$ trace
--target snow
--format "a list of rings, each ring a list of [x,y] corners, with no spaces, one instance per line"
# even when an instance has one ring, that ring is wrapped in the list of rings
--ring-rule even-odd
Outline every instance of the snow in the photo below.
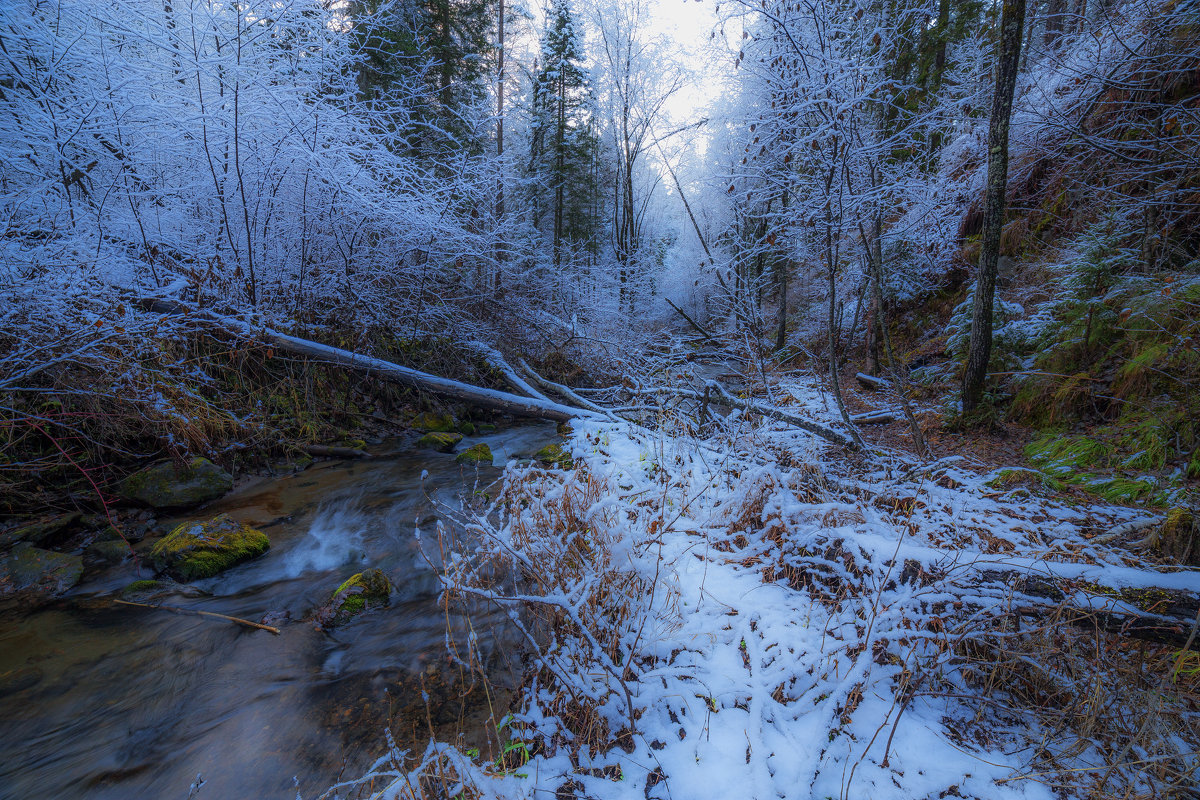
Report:
[[[1044,782],[1023,778],[1031,769],[1031,721],[995,722],[986,739],[968,733],[977,710],[969,688],[946,667],[951,638],[964,636],[1011,600],[1011,589],[986,577],[1003,570],[1116,586],[1194,589],[1200,582],[1196,569],[1165,573],[1138,564],[1131,554],[1092,542],[1089,531],[1138,520],[1137,512],[1117,507],[1080,510],[1048,500],[1004,496],[986,485],[989,474],[956,457],[924,466],[884,451],[856,464],[831,457],[821,441],[806,433],[730,415],[723,430],[706,440],[595,418],[575,421],[569,449],[586,470],[566,475],[509,467],[509,485],[540,485],[548,507],[580,491],[588,480],[603,487],[578,514],[603,553],[575,579],[555,584],[566,545],[549,534],[532,541],[515,534],[537,511],[509,508],[478,522],[493,538],[492,555],[513,548],[515,562],[538,572],[543,595],[509,591],[506,602],[527,601],[566,609],[586,635],[558,638],[540,657],[560,686],[540,685],[513,723],[514,732],[544,747],[529,763],[510,773],[453,756],[461,777],[484,797],[529,798],[551,794],[570,781],[593,798],[865,797],[901,800],[946,796],[1041,799],[1055,796]],[[555,715],[564,685],[591,699],[612,733],[636,727],[625,748],[574,750],[568,721]],[[816,390],[799,382],[775,387],[821,424],[837,424]],[[630,592],[609,602],[627,616],[589,617],[588,597],[601,584]],[[403,786],[451,752],[431,747],[420,765],[401,772],[384,797],[405,797]],[[1077,589],[1077,606],[1116,613],[1137,611],[1120,601]],[[782,450],[803,466],[784,470],[762,454]],[[807,569],[807,578],[791,581],[778,567]]]

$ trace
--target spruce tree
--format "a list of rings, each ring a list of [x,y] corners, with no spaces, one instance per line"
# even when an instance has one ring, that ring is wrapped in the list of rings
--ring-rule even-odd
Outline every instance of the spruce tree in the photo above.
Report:
[[[533,183],[531,200],[535,225],[548,224],[555,266],[562,265],[564,250],[595,250],[596,222],[593,212],[596,192],[594,162],[598,154],[598,145],[593,123],[594,112],[593,95],[582,62],[582,50],[577,36],[569,0],[553,0],[547,11],[547,23],[533,85],[530,173]]]

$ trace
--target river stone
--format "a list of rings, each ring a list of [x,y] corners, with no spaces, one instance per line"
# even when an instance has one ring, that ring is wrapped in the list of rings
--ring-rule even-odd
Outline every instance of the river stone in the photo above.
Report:
[[[433,449],[438,451],[447,453],[452,452],[454,448],[463,438],[462,434],[457,433],[437,432],[431,432],[423,436],[418,440],[417,445],[424,448]]]
[[[455,460],[460,463],[471,465],[485,463],[489,465],[493,463],[493,455],[489,446],[485,443],[478,443],[468,448],[457,454]]]
[[[105,539],[91,543],[84,549],[83,558],[85,565],[90,567],[105,566],[118,564],[131,554],[129,544],[119,539]]]
[[[31,592],[47,594],[61,593],[74,586],[79,580],[84,569],[81,556],[58,553],[34,547],[27,543],[20,543],[0,563],[0,585],[6,592]]]
[[[448,414],[427,411],[416,415],[413,419],[411,425],[415,429],[427,432],[437,432],[442,433],[451,432],[455,429],[453,418]]]
[[[150,549],[150,559],[157,569],[164,571],[179,580],[188,581],[207,578],[266,552],[270,546],[269,538],[259,531],[236,521],[223,514],[206,521],[198,520],[182,523]]]
[[[43,546],[59,538],[61,534],[80,521],[82,514],[78,512],[46,518],[18,525],[0,534],[0,548],[6,548],[23,541],[36,545]]]
[[[332,594],[329,606],[332,613],[333,624],[340,624],[368,608],[388,605],[393,587],[391,583],[383,572],[377,569],[371,569],[354,575],[338,587]]]
[[[232,488],[233,480],[230,474],[205,458],[195,456],[183,467],[172,461],[159,462],[126,478],[118,487],[118,492],[121,497],[159,509],[178,509],[190,507],[222,496]]]

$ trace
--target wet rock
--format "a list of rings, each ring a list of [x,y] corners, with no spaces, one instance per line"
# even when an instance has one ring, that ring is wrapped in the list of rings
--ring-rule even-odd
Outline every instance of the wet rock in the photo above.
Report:
[[[230,474],[205,458],[195,457],[182,466],[172,461],[160,462],[128,477],[117,487],[120,497],[159,509],[180,509],[190,507],[222,496],[232,488],[233,480]]]
[[[71,588],[79,581],[83,571],[82,557],[75,555],[62,554],[34,547],[25,541],[15,547],[0,563],[0,590],[19,593],[56,594]]]
[[[27,542],[36,546],[46,547],[62,539],[71,528],[78,523],[83,515],[77,511],[69,514],[41,518],[22,523],[0,534],[0,548],[10,547],[20,542]]]
[[[169,589],[170,584],[162,581],[149,579],[135,580],[123,588],[120,593],[121,598],[126,599],[143,598]]]
[[[197,520],[181,524],[151,548],[150,557],[156,568],[182,581],[190,581],[209,577],[260,555],[269,549],[270,543],[266,535],[223,514],[206,521]]]
[[[573,468],[574,463],[571,457],[560,444],[550,444],[540,450],[534,455],[534,459],[542,463],[559,468],[564,470]]]
[[[485,443],[478,443],[464,450],[456,455],[455,460],[459,463],[470,465],[481,464],[493,464],[493,455],[489,446]]]
[[[411,426],[418,430],[429,432],[447,433],[455,430],[453,418],[448,414],[427,411],[416,415],[411,422]]]
[[[108,566],[119,564],[131,555],[130,546],[120,539],[105,539],[91,543],[85,548],[82,556],[85,567],[92,568]]]
[[[329,624],[340,624],[369,608],[385,606],[389,604],[393,586],[383,572],[377,569],[370,569],[352,576],[333,592],[328,607]]]
[[[43,671],[36,666],[0,672],[0,697],[4,697],[32,687],[39,683],[43,678]]]
[[[463,438],[462,434],[457,433],[439,432],[431,432],[423,436],[418,440],[417,445],[423,448],[433,449],[440,452],[452,452],[454,448]]]
[[[476,427],[478,434],[487,434],[496,432],[498,428],[495,424],[489,423],[479,423]]]

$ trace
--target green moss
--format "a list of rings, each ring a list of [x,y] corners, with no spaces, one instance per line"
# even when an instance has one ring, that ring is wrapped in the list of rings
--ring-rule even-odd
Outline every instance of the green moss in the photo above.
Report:
[[[477,432],[477,428],[472,422],[464,421],[458,425],[457,431],[465,436],[474,436]]]
[[[340,585],[331,596],[329,606],[334,624],[344,622],[353,616],[369,608],[389,605],[392,585],[384,573],[377,569],[370,569],[352,576]]]
[[[457,433],[437,432],[432,432],[426,434],[419,439],[417,443],[419,447],[437,450],[440,452],[451,452],[454,448],[463,438],[462,434]]]
[[[482,463],[491,464],[493,461],[493,456],[489,446],[485,443],[478,443],[457,454],[455,460],[460,463],[469,464],[478,464]]]
[[[126,597],[153,592],[165,588],[166,584],[162,581],[156,580],[143,579],[132,582],[122,589],[120,593],[122,597]]]
[[[416,415],[410,424],[415,429],[427,432],[433,432],[446,433],[454,431],[455,427],[453,418],[448,414],[427,411]]]
[[[270,546],[269,538],[261,532],[233,520],[226,515],[221,515],[210,520],[183,523],[154,545],[150,552],[150,560],[160,569],[183,581],[207,578],[266,552]]]
[[[233,480],[229,473],[204,458],[196,457],[183,466],[169,461],[158,463],[128,477],[119,486],[119,494],[126,499],[159,509],[183,508],[196,505],[221,496],[232,488]]]
[[[574,464],[573,460],[560,444],[555,443],[545,446],[534,455],[534,459],[538,461],[564,470],[573,468]]]

